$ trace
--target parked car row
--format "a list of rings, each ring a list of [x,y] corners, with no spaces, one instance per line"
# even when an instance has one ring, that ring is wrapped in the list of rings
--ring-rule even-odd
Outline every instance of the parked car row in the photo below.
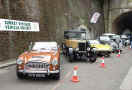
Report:
[[[105,33],[97,39],[99,40],[99,41],[103,43],[109,44],[112,48],[112,52],[118,52],[119,50],[122,51],[122,48],[127,46],[130,45],[130,40],[128,36],[126,35],[120,35],[109,33]]]
[[[89,40],[87,39],[88,35],[86,30],[82,29],[84,30],[75,29],[73,30],[68,30],[64,31],[64,40],[62,46],[63,54],[68,57],[69,57],[69,61],[71,62],[75,60],[76,60],[77,57],[81,57],[80,58],[85,56],[87,59],[85,60],[89,60],[91,62],[95,62],[98,55],[99,56],[110,56],[111,53],[115,53],[122,52],[122,48],[130,44],[129,38],[125,35],[120,35],[109,33],[105,33],[100,36],[95,40]]]
[[[85,58],[87,62],[88,61],[90,61],[92,63],[96,62],[96,59],[98,55],[105,56],[110,56],[111,52],[117,52],[120,50],[122,50],[122,47],[125,46],[129,45],[129,38],[123,35],[121,36],[114,34],[106,33],[99,37],[95,40],[88,40],[87,38],[87,34],[86,30],[80,30],[76,29],[74,30],[70,30],[64,31],[64,40],[62,44],[62,51],[65,56],[68,57],[70,62],[76,61],[79,56],[80,59]],[[16,71],[17,76],[19,79],[23,79],[27,77],[42,77],[51,76],[55,79],[60,79],[60,54],[61,50],[57,42],[31,42],[31,44],[29,46],[29,50],[26,51],[20,55],[17,59],[16,64],[17,62]]]

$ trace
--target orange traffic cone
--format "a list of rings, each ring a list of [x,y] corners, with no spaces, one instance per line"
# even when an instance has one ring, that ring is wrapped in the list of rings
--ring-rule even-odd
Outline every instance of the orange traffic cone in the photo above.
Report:
[[[118,57],[120,57],[120,51],[119,49],[117,56]]]
[[[77,76],[77,72],[78,66],[74,66],[74,70],[73,74],[74,74],[72,77],[71,81],[74,82],[79,82],[79,77]]]
[[[104,55],[101,59],[101,67],[104,68],[105,67],[104,60]]]

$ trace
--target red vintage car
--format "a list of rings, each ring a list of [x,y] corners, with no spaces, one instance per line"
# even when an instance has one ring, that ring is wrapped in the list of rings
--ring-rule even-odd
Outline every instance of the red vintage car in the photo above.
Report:
[[[29,50],[23,53],[18,57],[17,62],[16,73],[18,78],[21,79],[25,78],[26,77],[34,77],[32,78],[40,77],[53,76],[55,80],[60,78],[60,49],[57,44],[56,42],[35,42],[33,43],[29,46],[30,48]]]

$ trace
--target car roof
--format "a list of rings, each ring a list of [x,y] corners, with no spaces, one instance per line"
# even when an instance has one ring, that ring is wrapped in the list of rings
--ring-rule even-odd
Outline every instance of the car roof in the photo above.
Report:
[[[86,33],[86,30],[81,29],[83,30],[76,29],[73,29],[71,30],[66,30],[65,29],[64,34],[70,32],[74,32],[72,33],[76,32],[79,32]]]
[[[99,41],[97,40],[87,40],[90,41]]]
[[[99,42],[99,40],[87,40],[90,42]]]
[[[121,38],[128,38],[127,35],[121,35]]]
[[[115,35],[117,34],[109,33],[105,33],[102,35]]]

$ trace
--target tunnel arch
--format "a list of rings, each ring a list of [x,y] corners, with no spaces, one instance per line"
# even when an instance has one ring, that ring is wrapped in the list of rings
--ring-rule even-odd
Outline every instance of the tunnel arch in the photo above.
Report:
[[[132,11],[128,11],[130,12],[126,12],[117,17],[114,21],[112,25],[112,32],[119,34],[128,34],[132,33]]]

